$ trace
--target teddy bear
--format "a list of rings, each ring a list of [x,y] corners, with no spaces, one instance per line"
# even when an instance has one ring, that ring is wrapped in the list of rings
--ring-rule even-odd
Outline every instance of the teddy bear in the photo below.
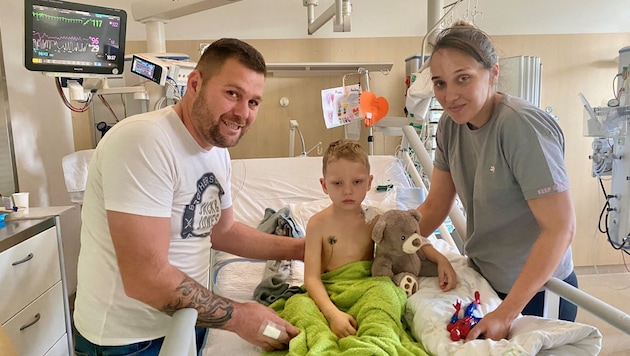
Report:
[[[425,257],[420,250],[423,245],[430,244],[429,240],[419,234],[419,223],[421,216],[416,209],[404,210],[394,209],[387,211],[380,216],[373,229],[372,238],[375,243],[375,256],[372,267],[372,276],[389,276],[395,284],[404,290],[408,297],[414,294],[418,289],[420,276],[437,276],[437,265]]]

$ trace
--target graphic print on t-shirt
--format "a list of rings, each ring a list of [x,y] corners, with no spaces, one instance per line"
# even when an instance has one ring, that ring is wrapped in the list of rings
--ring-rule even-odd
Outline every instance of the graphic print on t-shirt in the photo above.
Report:
[[[194,237],[199,238],[205,238],[209,236],[212,228],[218,221],[221,215],[221,199],[224,194],[224,191],[216,177],[213,173],[205,173],[197,182],[197,187],[196,192],[191,201],[185,208],[183,216],[183,226],[181,235],[183,239]]]

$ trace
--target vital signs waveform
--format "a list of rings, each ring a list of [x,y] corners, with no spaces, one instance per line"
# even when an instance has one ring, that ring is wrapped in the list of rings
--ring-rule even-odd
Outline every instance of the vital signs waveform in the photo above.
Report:
[[[100,40],[96,37],[91,37],[86,38],[79,36],[50,36],[33,31],[33,50],[38,52],[42,51],[51,52],[49,51],[58,52],[70,53],[77,52],[97,52],[99,47]]]
[[[61,22],[70,23],[79,25],[84,26],[91,26],[97,28],[102,27],[103,21],[99,19],[83,18],[73,18],[62,16],[58,16],[50,15],[45,13],[33,11],[32,14],[33,18],[37,21],[43,20]]]

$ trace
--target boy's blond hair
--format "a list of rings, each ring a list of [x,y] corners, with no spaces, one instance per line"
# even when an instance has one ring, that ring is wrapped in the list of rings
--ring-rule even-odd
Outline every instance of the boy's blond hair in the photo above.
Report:
[[[323,175],[326,176],[328,164],[339,159],[343,159],[364,164],[368,170],[369,173],[370,169],[370,165],[368,155],[364,148],[356,141],[345,139],[340,139],[329,144],[323,155]]]

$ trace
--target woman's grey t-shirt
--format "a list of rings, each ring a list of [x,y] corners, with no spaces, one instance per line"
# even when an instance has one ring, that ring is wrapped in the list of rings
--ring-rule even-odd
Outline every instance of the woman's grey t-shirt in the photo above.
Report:
[[[437,147],[434,165],[438,169],[450,172],[458,195],[466,212],[467,226],[465,237],[465,252],[471,263],[490,283],[495,290],[507,294],[521,271],[534,243],[541,230],[528,205],[527,200],[568,190],[569,185],[564,159],[564,137],[560,128],[552,117],[524,100],[504,94],[496,107],[490,120],[479,129],[472,130],[466,125],[457,124],[446,114],[440,119],[436,136]],[[569,247],[553,276],[564,280],[573,270],[572,254]]]

